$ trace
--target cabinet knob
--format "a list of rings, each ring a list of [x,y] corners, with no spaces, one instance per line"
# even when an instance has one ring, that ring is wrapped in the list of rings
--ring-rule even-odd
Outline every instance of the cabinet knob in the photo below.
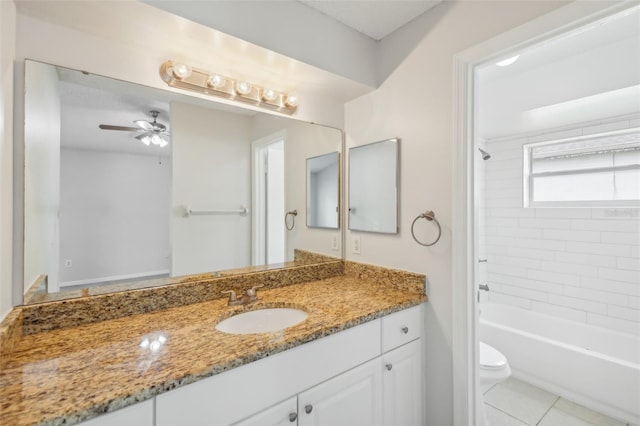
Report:
[[[309,414],[312,412],[313,408],[314,407],[310,404],[309,404],[305,406],[305,411],[308,415]]]
[[[290,422],[292,422],[296,421],[297,417],[297,413],[293,412],[291,412],[288,417]]]
[[[389,371],[391,371],[393,367],[391,363],[389,363],[385,365],[386,369]]]
[[[410,329],[406,326],[405,326],[401,328],[401,331],[405,334],[407,334],[409,330]]]

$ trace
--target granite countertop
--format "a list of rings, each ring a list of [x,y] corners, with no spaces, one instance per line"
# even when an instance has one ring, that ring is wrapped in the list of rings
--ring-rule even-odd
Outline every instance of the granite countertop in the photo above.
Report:
[[[154,396],[180,386],[239,366],[426,301],[425,292],[416,293],[393,286],[384,281],[356,275],[342,275],[320,280],[258,291],[259,301],[247,306],[229,307],[226,299],[218,299],[151,312],[19,336],[11,351],[0,357],[0,423],[8,425],[48,425],[73,424]],[[307,311],[308,319],[281,332],[245,335],[232,335],[216,331],[215,326],[220,320],[242,311],[263,307],[295,307]]]

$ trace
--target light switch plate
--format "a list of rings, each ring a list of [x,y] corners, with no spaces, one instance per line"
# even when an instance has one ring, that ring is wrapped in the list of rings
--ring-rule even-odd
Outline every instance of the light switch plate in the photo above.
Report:
[[[357,254],[361,254],[361,241],[360,236],[353,236],[352,239],[352,253]]]

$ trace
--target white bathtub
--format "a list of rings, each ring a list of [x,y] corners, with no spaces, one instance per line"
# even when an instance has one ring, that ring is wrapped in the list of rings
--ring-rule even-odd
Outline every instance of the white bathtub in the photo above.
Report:
[[[501,351],[506,356],[513,371],[513,376],[609,416],[634,424],[640,424],[640,337],[603,328],[553,317],[526,310],[490,303],[481,305],[479,333],[480,339]]]

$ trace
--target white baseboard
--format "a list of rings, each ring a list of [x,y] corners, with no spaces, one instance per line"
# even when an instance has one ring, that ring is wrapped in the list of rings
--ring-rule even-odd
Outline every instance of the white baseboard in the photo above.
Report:
[[[90,284],[97,284],[105,282],[125,280],[132,279],[149,277],[161,275],[168,275],[170,272],[170,270],[160,270],[156,271],[150,271],[138,273],[103,277],[78,280],[62,282],[59,283],[59,287],[63,287],[83,285]]]

